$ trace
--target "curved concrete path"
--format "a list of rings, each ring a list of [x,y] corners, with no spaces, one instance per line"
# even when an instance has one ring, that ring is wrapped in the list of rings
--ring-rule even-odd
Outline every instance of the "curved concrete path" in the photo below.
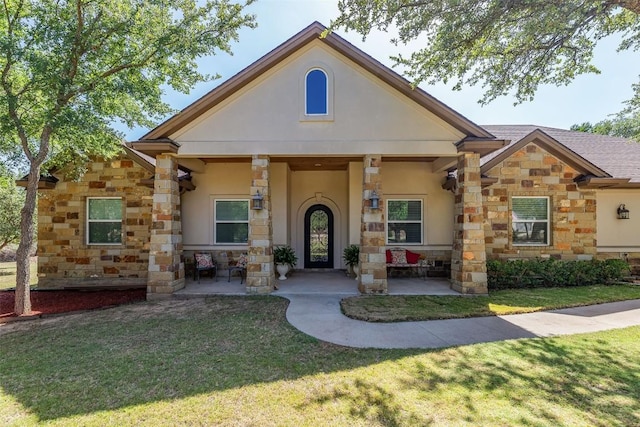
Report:
[[[370,348],[436,348],[521,338],[543,337],[600,331],[636,325],[640,325],[640,300],[634,300],[583,307],[526,314],[476,318],[390,323],[372,323],[350,319],[341,313],[339,305],[340,300],[349,295],[343,294],[295,294],[278,291],[273,294],[287,298],[290,302],[286,315],[289,322],[300,331],[324,341],[351,347]]]

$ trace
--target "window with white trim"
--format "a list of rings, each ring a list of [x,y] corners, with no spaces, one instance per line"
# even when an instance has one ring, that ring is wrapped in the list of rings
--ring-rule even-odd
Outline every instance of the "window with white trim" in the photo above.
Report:
[[[418,199],[412,200],[388,199],[386,201],[387,207],[386,211],[387,225],[387,243],[392,245],[395,244],[422,244],[423,238],[423,225],[422,200]]]
[[[234,199],[232,200],[215,200],[214,205],[214,235],[216,244],[247,244],[249,231],[249,199]]]
[[[544,196],[538,197],[513,196],[511,201],[512,209],[512,241],[513,245],[549,245],[549,197]]]
[[[123,217],[122,198],[87,198],[87,244],[92,245],[118,245],[122,244],[122,233]]]
[[[305,115],[327,115],[329,102],[328,91],[328,77],[325,71],[319,68],[314,68],[307,72],[305,79]]]

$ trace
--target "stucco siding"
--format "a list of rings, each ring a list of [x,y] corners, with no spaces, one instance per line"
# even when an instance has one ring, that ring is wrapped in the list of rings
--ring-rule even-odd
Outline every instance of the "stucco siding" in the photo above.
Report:
[[[431,163],[413,162],[383,162],[382,171],[384,193],[385,199],[418,199],[423,201],[423,246],[430,247],[446,246],[449,250],[452,243],[453,233],[453,221],[454,215],[453,194],[440,188],[444,177],[443,173],[432,173]]]
[[[316,204],[323,204],[330,208],[334,217],[334,268],[344,268],[342,257],[342,251],[347,243],[350,214],[359,217],[359,213],[349,213],[349,181],[347,171],[291,171],[291,219],[290,223],[292,237],[291,243],[296,252],[299,259],[298,268],[302,268],[304,264],[304,216],[308,208]]]
[[[214,154],[246,154],[258,147],[266,154],[361,153],[374,152],[394,154],[455,154],[455,149],[452,144],[463,137],[462,133],[386,85],[370,73],[318,42],[314,42],[289,57],[184,128],[170,136],[181,144],[179,155]],[[333,121],[310,121],[300,120],[304,96],[302,80],[307,70],[317,66],[327,69],[333,77]]]
[[[250,199],[249,193],[251,181],[251,163],[213,163],[207,165],[203,173],[194,173],[192,181],[196,187],[194,191],[183,193],[181,202],[182,212],[183,243],[186,249],[205,249],[214,243],[213,227],[214,223],[214,200],[219,199]]]
[[[638,220],[640,217],[640,190],[608,190],[604,189],[596,192],[597,208],[597,239],[599,252],[616,251],[629,252],[631,251],[640,252],[640,227]],[[630,211],[630,219],[624,220],[618,219],[617,214],[617,209],[621,204],[625,204],[626,208]]]

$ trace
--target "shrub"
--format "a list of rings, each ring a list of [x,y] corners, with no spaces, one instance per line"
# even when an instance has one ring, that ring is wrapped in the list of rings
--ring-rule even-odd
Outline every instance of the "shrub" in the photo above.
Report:
[[[600,284],[610,284],[622,280],[629,271],[629,266],[625,261],[618,259],[578,261],[560,261],[553,259],[543,259],[537,258],[528,260],[515,260],[511,261],[491,260],[487,261],[488,289],[493,290],[515,288],[576,286],[582,286]]]

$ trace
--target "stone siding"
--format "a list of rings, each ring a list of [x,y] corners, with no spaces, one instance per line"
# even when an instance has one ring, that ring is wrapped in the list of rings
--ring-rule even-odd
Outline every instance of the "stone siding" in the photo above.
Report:
[[[594,190],[580,190],[574,180],[580,173],[534,143],[530,143],[485,173],[490,177],[497,177],[500,181],[482,190],[485,221],[485,240],[488,259],[531,258],[543,255],[568,260],[593,258],[596,254],[596,195]],[[512,196],[549,196],[550,210],[550,237],[548,246],[531,246],[513,245],[511,237],[511,200]]]
[[[151,173],[123,155],[120,159],[108,161],[98,160],[88,165],[88,170],[78,182],[61,179],[53,190],[40,190],[38,202],[38,264],[39,288],[59,288],[73,286],[118,286],[131,285],[142,286],[146,285],[151,221],[152,189],[138,184],[141,179],[149,178]],[[87,245],[86,227],[87,197],[123,197],[123,245]]]
[[[485,237],[483,223],[486,213],[483,209],[483,199],[481,191],[480,157],[475,153],[464,153],[464,155],[458,158],[458,183],[455,196],[455,216],[451,266],[451,288],[463,294],[484,294],[488,292],[487,283]]]
[[[249,248],[247,268],[246,289],[247,293],[256,294],[269,293],[274,290],[276,284],[274,272],[273,235],[271,193],[271,170],[269,157],[262,155],[252,155],[252,178],[250,194],[254,195],[259,192],[263,198],[263,210],[250,209],[249,228]]]
[[[387,294],[387,278],[386,259],[384,206],[381,173],[382,159],[381,155],[366,155],[363,162],[363,183],[361,219],[361,229],[359,263],[360,270],[358,278],[359,282],[358,288],[361,293],[370,294]],[[374,191],[379,195],[379,209],[372,208],[370,198]]]
[[[184,269],[184,264],[181,258],[182,254],[182,237],[180,199],[180,191],[178,179],[178,161],[168,154],[158,154],[156,158],[156,165],[154,179],[154,186],[151,233],[149,251],[149,271],[147,285],[147,299],[154,299],[167,298],[175,291],[185,286]]]

